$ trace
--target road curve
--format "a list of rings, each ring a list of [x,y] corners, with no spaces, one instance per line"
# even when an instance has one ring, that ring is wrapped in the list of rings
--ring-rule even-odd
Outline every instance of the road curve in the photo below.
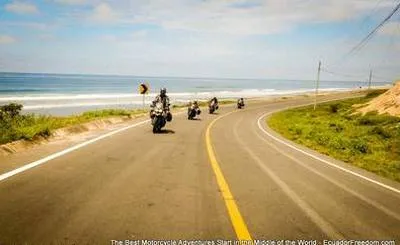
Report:
[[[217,115],[201,114],[201,120],[188,121],[183,114],[176,116],[164,134],[153,135],[149,125],[134,127],[76,150],[0,182],[0,244],[18,243],[35,244],[45,244],[61,242],[65,244],[110,244],[110,240],[142,239],[237,239],[238,232],[228,211],[219,180],[210,164],[209,152],[206,146],[206,133],[208,129],[215,159],[245,226],[253,239],[380,239],[400,241],[400,194],[319,161],[275,140],[263,132],[257,123],[259,118],[267,112],[311,102],[309,98],[298,98],[292,100],[256,102],[235,113],[233,107],[223,107]],[[399,190],[399,184],[392,182],[326,157],[320,156],[342,167]],[[327,100],[344,95],[326,96]],[[276,135],[263,125],[265,131]],[[306,152],[316,153],[303,148]]]

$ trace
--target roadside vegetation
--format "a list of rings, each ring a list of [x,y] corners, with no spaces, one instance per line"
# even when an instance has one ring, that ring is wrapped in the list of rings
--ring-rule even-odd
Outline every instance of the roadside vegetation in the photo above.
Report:
[[[218,104],[221,105],[232,104],[237,102],[237,100],[229,99],[220,99],[222,100],[218,100]],[[184,108],[188,106],[190,104],[188,103],[185,103],[181,104],[173,105],[172,108]],[[208,101],[206,101],[198,100],[198,105],[201,107],[207,107],[208,105]]]
[[[0,144],[3,144],[22,139],[29,140],[33,140],[39,137],[47,137],[51,135],[52,131],[56,129],[92,121],[96,119],[101,119],[105,118],[123,116],[129,117],[145,112],[142,110],[133,110],[111,109],[90,111],[77,115],[62,117],[50,116],[31,114],[21,114],[22,106],[23,105],[12,103],[11,104],[0,106]]]
[[[3,144],[22,139],[27,140],[34,140],[41,137],[45,138],[51,136],[52,132],[57,129],[79,124],[86,123],[98,119],[102,119],[112,117],[132,117],[135,115],[144,114],[148,111],[138,110],[110,109],[90,111],[81,114],[62,117],[31,114],[20,114],[23,106],[12,102],[11,104],[0,106],[0,144]],[[219,104],[228,104],[236,102],[235,100],[221,100]],[[187,104],[182,104],[178,105],[173,105],[172,108],[182,108],[187,107]],[[207,102],[199,102],[199,106],[207,106]]]
[[[314,112],[312,106],[291,109],[273,114],[267,121],[268,125],[285,137],[298,143],[340,160],[344,161],[380,175],[400,182],[400,117],[396,117],[387,115],[379,115],[375,112],[371,112],[364,115],[356,113],[356,106],[365,103],[384,92],[386,90],[376,90],[370,92],[365,96],[361,98],[356,98],[320,104]]]

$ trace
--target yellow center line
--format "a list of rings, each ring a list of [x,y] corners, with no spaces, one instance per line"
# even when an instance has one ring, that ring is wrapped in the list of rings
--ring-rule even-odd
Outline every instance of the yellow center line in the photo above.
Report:
[[[252,239],[245,222],[240,212],[233,196],[231,192],[223,174],[217,160],[212,146],[210,134],[211,129],[215,122],[221,118],[228,115],[233,112],[226,114],[215,119],[211,122],[207,128],[206,133],[206,146],[211,165],[217,180],[218,185],[220,190],[230,217],[231,222],[236,233],[238,240],[245,241],[243,240],[251,241]]]

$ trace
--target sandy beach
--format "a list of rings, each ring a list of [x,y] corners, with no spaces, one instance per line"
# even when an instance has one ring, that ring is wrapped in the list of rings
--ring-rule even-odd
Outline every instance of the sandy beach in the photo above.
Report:
[[[315,92],[315,81],[311,80],[254,79],[231,79],[209,78],[165,78],[122,76],[69,75],[57,74],[46,74],[0,73],[0,105],[15,103],[22,104],[24,113],[33,113],[62,116],[76,114],[91,110],[116,108],[121,109],[136,109],[143,108],[143,98],[146,109],[157,94],[161,86],[166,88],[172,105],[181,104],[193,100],[208,100],[213,97],[221,99],[237,99],[241,97],[246,99],[259,98],[272,98],[278,96],[289,96]],[[358,81],[321,81],[319,89],[320,93],[351,90],[365,88],[366,84]],[[148,84],[150,91],[143,97],[138,91],[138,84],[144,81]],[[389,83],[375,83],[374,86],[388,85]]]

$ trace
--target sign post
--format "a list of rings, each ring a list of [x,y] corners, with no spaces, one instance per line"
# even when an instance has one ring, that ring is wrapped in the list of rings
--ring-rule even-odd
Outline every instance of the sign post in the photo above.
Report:
[[[143,100],[142,109],[145,110],[145,95],[149,92],[149,88],[148,84],[142,83],[141,83],[138,88],[139,93],[143,95]]]
[[[314,108],[314,112],[316,109],[317,104],[317,100],[319,85],[320,79],[321,65],[321,61],[319,61],[317,76],[316,85],[315,93]]]

